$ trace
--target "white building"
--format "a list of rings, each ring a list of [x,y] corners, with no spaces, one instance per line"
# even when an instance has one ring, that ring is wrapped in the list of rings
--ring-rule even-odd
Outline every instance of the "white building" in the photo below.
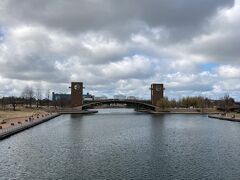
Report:
[[[134,96],[128,96],[127,99],[131,100],[135,100],[138,99]]]
[[[100,96],[93,98],[96,100],[104,100],[109,98],[107,96],[103,95],[104,96]]]
[[[120,99],[118,100],[126,99],[128,98],[124,95],[120,94],[118,95],[114,95],[114,99]]]

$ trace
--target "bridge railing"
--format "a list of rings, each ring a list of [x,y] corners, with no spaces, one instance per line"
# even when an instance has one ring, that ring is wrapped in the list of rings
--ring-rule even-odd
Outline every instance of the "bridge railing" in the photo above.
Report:
[[[98,102],[116,101],[116,102],[119,101],[122,102],[120,101],[133,102],[138,102],[147,103],[151,103],[151,100],[147,100],[133,99],[101,99],[97,100],[86,100],[82,101],[85,103]]]

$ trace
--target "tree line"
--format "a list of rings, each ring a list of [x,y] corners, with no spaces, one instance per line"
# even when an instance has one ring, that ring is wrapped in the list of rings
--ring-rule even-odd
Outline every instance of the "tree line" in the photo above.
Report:
[[[216,108],[219,110],[227,112],[231,110],[231,108],[235,103],[234,99],[229,96],[230,95],[225,95],[225,96],[218,100],[212,100],[208,98],[200,96],[194,97],[189,96],[178,99],[170,99],[170,100],[166,97],[162,99],[157,102],[157,106],[163,109],[164,110],[171,108],[197,108],[202,111],[206,108]],[[70,102],[64,98],[60,98],[60,99],[53,102],[49,99],[50,90],[46,91],[46,96],[44,96],[48,98],[43,98],[43,93],[41,88],[37,88],[35,89],[31,86],[26,86],[23,90],[20,97],[12,96],[8,97],[4,97],[0,99],[2,109],[5,109],[6,105],[11,105],[14,111],[16,108],[17,104],[27,107],[28,107],[32,108],[33,104],[38,108],[40,106],[49,106],[50,104],[55,106],[64,107],[70,104]]]
[[[164,111],[164,109],[173,108],[197,108],[202,110],[206,108],[214,108],[214,107],[220,110],[227,112],[231,110],[231,108],[235,103],[234,99],[229,96],[230,95],[225,95],[225,96],[218,100],[212,100],[208,98],[200,96],[194,97],[189,96],[178,99],[179,100],[173,99],[169,100],[168,98],[164,98],[160,100],[157,102],[157,106],[161,107]]]
[[[38,88],[35,89],[31,86],[25,86],[25,87],[22,92],[20,97],[13,96],[5,97],[0,98],[2,110],[6,108],[6,105],[11,105],[14,111],[15,109],[16,111],[16,106],[19,105],[20,105],[31,108],[34,105],[32,104],[36,105],[37,108],[44,105],[44,106],[48,105],[48,107],[50,102],[49,97],[49,89],[46,93],[46,97],[48,98],[43,98],[43,94],[42,89]]]

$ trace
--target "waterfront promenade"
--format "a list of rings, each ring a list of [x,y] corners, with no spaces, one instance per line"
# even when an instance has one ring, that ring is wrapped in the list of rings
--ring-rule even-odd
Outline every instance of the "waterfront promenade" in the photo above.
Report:
[[[225,115],[218,114],[212,115],[208,115],[209,118],[219,119],[220,120],[224,120],[231,121],[240,122],[240,114],[233,113],[229,113]]]
[[[17,118],[14,120],[19,120],[17,124],[11,123],[11,126],[7,126],[7,127],[0,129],[0,140],[1,140],[17,133],[30,128],[37,125],[47,121],[60,115],[60,113],[47,113],[49,114],[44,114],[40,115],[38,114],[28,117],[30,118],[25,118],[25,120],[23,123],[22,120],[24,118]]]

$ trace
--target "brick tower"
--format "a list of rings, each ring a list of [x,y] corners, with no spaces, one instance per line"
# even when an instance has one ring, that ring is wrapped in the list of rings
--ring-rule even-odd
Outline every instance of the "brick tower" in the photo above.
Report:
[[[151,101],[152,105],[157,106],[157,102],[163,98],[164,96],[164,85],[162,84],[152,84],[151,87]]]
[[[72,107],[76,107],[84,105],[83,104],[83,83],[81,82],[72,82],[71,85],[71,103]]]

